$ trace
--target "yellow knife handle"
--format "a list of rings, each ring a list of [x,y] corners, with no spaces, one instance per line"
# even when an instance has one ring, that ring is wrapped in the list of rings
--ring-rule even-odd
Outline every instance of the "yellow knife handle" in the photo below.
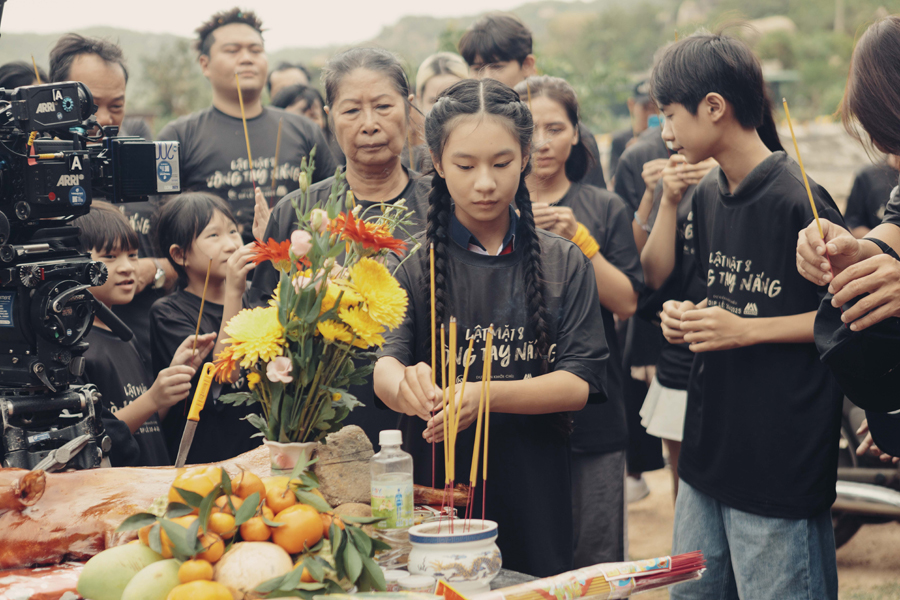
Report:
[[[195,393],[193,398],[188,416],[188,420],[199,421],[200,413],[204,407],[213,377],[212,371],[213,367],[213,363],[209,362],[204,364]]]

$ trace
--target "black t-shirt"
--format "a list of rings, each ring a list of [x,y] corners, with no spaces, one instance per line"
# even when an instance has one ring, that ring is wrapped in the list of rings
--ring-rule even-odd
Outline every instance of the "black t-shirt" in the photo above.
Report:
[[[345,425],[354,424],[360,426],[369,437],[373,444],[378,444],[380,430],[396,429],[398,425],[398,414],[377,405],[370,379],[364,386],[352,386],[349,391],[364,405],[354,409],[344,421]],[[427,221],[428,195],[431,189],[431,179],[408,170],[409,182],[399,195],[385,204],[390,204],[405,198],[407,208],[414,212],[415,225],[410,228],[411,235],[423,230]],[[297,225],[296,213],[290,201],[301,193],[296,191],[283,198],[273,210],[264,236],[265,240],[272,238],[279,242],[288,239]],[[267,261],[254,268],[252,284],[246,295],[246,303],[251,306],[262,306],[268,302],[280,278],[280,273]],[[334,176],[310,186],[310,195],[314,205],[324,206],[331,192]],[[356,201],[363,211],[376,204],[357,197]],[[373,209],[367,212],[368,217],[377,209]],[[402,231],[395,234],[403,236]]]
[[[99,327],[93,327],[86,338],[89,348],[84,356],[86,360],[84,374],[79,379],[79,383],[93,383],[102,395],[102,402],[113,415],[149,390],[153,383],[153,379],[141,358],[133,339],[128,342],[123,341],[114,334]],[[158,416],[154,413],[133,435],[140,449],[140,459],[131,466],[163,466],[171,464],[168,455]]]
[[[644,164],[652,160],[669,157],[669,153],[662,139],[660,127],[650,127],[639,135],[635,143],[626,149],[619,160],[615,176],[615,184],[614,191],[630,206],[632,211],[636,211],[646,188],[642,175]]]
[[[569,451],[567,439],[553,427],[554,415],[491,414],[487,517],[498,522],[503,533],[498,539],[506,568],[538,576],[547,576],[572,569],[573,553]],[[542,372],[525,294],[522,244],[516,244],[511,254],[488,256],[470,252],[450,240],[448,244],[447,286],[452,292],[446,312],[458,318],[459,365],[470,335],[476,336],[474,361],[469,370],[470,385],[478,381],[482,372],[484,336],[490,323],[495,326],[493,380],[520,380],[538,376]],[[605,398],[605,367],[608,357],[593,267],[576,245],[551,233],[539,230],[545,285],[545,301],[550,317],[551,371],[569,371],[590,384],[590,402]],[[428,257],[426,252],[403,263],[395,275],[411,299],[404,321],[398,328],[386,335],[382,355],[392,356],[405,365],[430,362],[430,327]],[[404,446],[413,455],[416,484],[432,485],[431,446],[423,440],[424,420],[403,416]],[[456,471],[459,482],[468,479],[473,450],[475,426],[458,433]],[[438,461],[435,481],[444,481],[443,463]],[[480,514],[481,494],[476,493],[474,514]]]
[[[641,296],[638,314],[643,318],[656,324],[660,323],[657,313],[662,310],[662,304],[669,300],[689,300],[697,304],[706,297],[706,281],[699,274],[693,240],[694,230],[693,226],[692,197],[696,186],[688,186],[676,211],[676,237],[674,251],[675,262],[672,272],[658,290],[645,289]],[[656,366],[656,376],[661,385],[672,389],[687,390],[694,357],[694,353],[689,349],[689,344],[670,344],[665,342],[660,330],[659,335],[662,341],[662,345]],[[654,206],[648,219],[651,226],[655,225],[656,218],[662,194],[662,180],[654,191]]]
[[[336,165],[321,129],[307,118],[267,105],[260,115],[246,120],[253,160],[253,173],[251,177],[242,119],[229,116],[213,107],[182,117],[164,127],[159,136],[160,140],[180,141],[180,172],[182,191],[211,191],[229,202],[245,242],[251,242],[255,203],[253,185],[253,179],[270,203],[298,188],[301,160],[316,146],[314,182],[334,175]],[[276,167],[276,144],[280,120],[282,124],[281,141]]]
[[[260,431],[244,419],[248,414],[261,413],[259,405],[237,407],[220,403],[218,396],[238,391],[246,391],[243,378],[232,385],[221,385],[213,381],[198,423],[186,464],[198,464],[225,460],[258,447],[261,442],[260,437],[250,437]],[[176,350],[186,337],[194,335],[201,299],[193,294],[183,290],[178,290],[154,303],[150,316],[150,333],[154,374],[169,366]],[[176,459],[188,411],[201,372],[200,368],[192,381],[192,388],[188,397],[171,407],[162,423],[168,452],[172,460]],[[224,306],[206,300],[200,326],[200,335],[219,331],[222,321]],[[211,362],[213,358],[211,352],[204,362]]]
[[[632,140],[634,136],[633,129],[629,127],[613,134],[611,142],[609,168],[610,172],[615,176],[620,158],[626,149],[628,142]]]
[[[830,507],[834,502],[842,394],[825,365],[820,362],[815,345],[811,343],[771,343],[697,354],[692,372],[678,474],[693,487],[735,509],[770,517],[798,519],[811,517]],[[776,152],[759,164],[732,193],[721,169],[712,170],[697,187],[693,196],[694,243],[701,272],[706,274],[709,306],[717,306],[746,318],[769,318],[815,312],[825,291],[799,276],[795,261],[797,232],[807,226],[813,218],[800,169],[784,152]],[[826,191],[810,180],[820,217],[842,224],[839,212]]]
[[[639,291],[643,285],[643,274],[630,223],[630,215],[623,201],[611,192],[591,186],[575,183],[557,204],[572,209],[578,222],[584,225],[600,246],[599,252],[615,267],[624,273],[630,280],[634,289]],[[581,452],[606,453],[624,449],[627,445],[627,428],[624,402],[622,353],[617,339],[613,313],[601,305],[601,312],[606,341],[609,351],[606,372],[608,402],[588,405],[582,410],[573,414],[574,428],[570,441],[573,450]]]
[[[601,156],[598,145],[594,136],[584,123],[579,123],[579,136],[584,142],[592,158],[590,167],[580,181],[582,183],[595,186],[602,189],[607,189],[601,162]]]
[[[883,165],[869,165],[857,172],[852,188],[848,197],[844,218],[846,226],[851,229],[862,226],[873,229],[880,224],[885,215],[885,208],[890,197],[891,191],[898,183],[898,172],[889,166]]]

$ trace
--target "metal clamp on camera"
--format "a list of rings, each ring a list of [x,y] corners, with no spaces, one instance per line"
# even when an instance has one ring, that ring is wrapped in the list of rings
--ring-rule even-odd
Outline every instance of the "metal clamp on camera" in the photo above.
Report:
[[[89,345],[83,339],[92,327],[95,314],[122,339],[131,339],[132,333],[110,310],[94,299],[88,288],[104,284],[107,278],[106,266],[80,251],[79,230],[69,222],[88,212],[93,196],[117,203],[149,200],[149,196],[180,192],[178,143],[174,142],[148,142],[136,137],[117,137],[118,127],[97,127],[92,94],[82,82],[62,82],[0,91],[0,418],[2,422],[0,453],[3,467],[62,469],[107,466],[110,443],[100,419],[100,394],[93,385],[74,385],[84,370],[84,354]]]

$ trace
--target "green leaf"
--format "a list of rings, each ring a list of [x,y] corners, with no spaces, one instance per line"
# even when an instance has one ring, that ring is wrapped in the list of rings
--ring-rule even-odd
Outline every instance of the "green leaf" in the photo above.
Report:
[[[138,513],[127,518],[117,527],[116,532],[124,532],[136,530],[156,522],[158,517],[150,513]]]
[[[264,523],[270,527],[279,527],[285,525],[284,523],[276,522],[269,520],[265,514],[261,515],[264,522]]]
[[[383,541],[377,538],[371,538],[373,554],[382,551],[388,551],[392,549],[390,545]]]
[[[322,498],[315,494],[297,489],[295,489],[294,492],[299,502],[306,504],[311,506],[320,512],[332,512],[333,508],[324,500]]]
[[[268,430],[268,425],[263,417],[254,413],[252,413],[247,415],[243,418],[262,432],[266,434]]]
[[[150,532],[148,542],[150,548],[157,553],[162,554],[161,534],[161,530],[160,523],[158,522],[151,528]]]
[[[179,488],[176,487],[175,489],[185,501],[186,504],[193,508],[199,508],[204,498],[197,493]]]
[[[256,402],[256,400],[249,392],[238,392],[221,395],[217,399],[217,401],[226,404],[232,404],[236,406],[240,406],[245,404],[250,405]]]
[[[286,591],[296,589],[297,586],[301,581],[304,565],[306,561],[304,560],[299,563],[291,572],[286,575],[278,589]]]
[[[363,567],[362,558],[358,550],[352,543],[348,543],[343,554],[343,562],[346,574],[348,579],[353,582],[356,582],[359,577]]]
[[[206,530],[208,520],[216,499],[221,491],[221,487],[217,486],[204,498],[199,507],[199,515],[198,520],[201,524],[205,532]]]
[[[347,530],[349,530],[351,538],[362,556],[367,557],[371,555],[372,547],[371,538],[360,529],[358,527],[347,525]]]
[[[177,502],[173,502],[168,504],[165,515],[165,518],[172,519],[187,515],[193,512],[193,508],[185,504]]]
[[[341,517],[342,520],[347,523],[355,523],[365,525],[377,523],[383,520],[383,517],[362,517],[346,515]]]
[[[310,575],[316,582],[322,582],[325,575],[325,571],[321,564],[313,557],[305,559],[304,564]]]
[[[271,592],[280,588],[285,578],[288,574],[273,578],[265,581],[256,586],[253,591],[264,594]]]
[[[371,580],[371,588],[377,591],[384,592],[386,589],[386,584],[383,571],[373,559],[367,556],[363,556],[363,566],[368,576]],[[366,591],[362,587],[360,591]]]
[[[259,506],[260,500],[260,496],[259,492],[255,492],[245,499],[242,504],[237,510],[235,514],[235,525],[239,526],[247,521],[254,516]]]
[[[221,468],[221,485],[222,489],[226,495],[230,496],[233,494],[230,477],[224,468]]]
[[[179,557],[184,558],[194,555],[194,543],[190,542],[187,536],[187,528],[168,520],[160,521],[162,527],[171,541],[173,554]]]
[[[201,524],[199,519],[193,521],[187,530],[186,541],[194,540],[192,556],[203,551],[202,543],[198,536],[199,528]]]

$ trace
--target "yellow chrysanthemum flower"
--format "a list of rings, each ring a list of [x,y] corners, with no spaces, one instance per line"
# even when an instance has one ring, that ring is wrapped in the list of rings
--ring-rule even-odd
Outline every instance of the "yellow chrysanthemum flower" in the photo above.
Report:
[[[231,337],[224,342],[234,345],[233,355],[235,360],[240,360],[241,367],[248,368],[260,360],[267,362],[283,354],[284,331],[279,321],[277,308],[271,307],[260,307],[252,309],[244,309],[234,316],[225,327],[225,332]]]
[[[384,327],[376,321],[361,307],[340,308],[339,315],[342,321],[348,325],[353,332],[365,345],[360,347],[371,346],[376,346],[380,347],[384,344],[384,339],[381,334],[384,332]]]
[[[280,301],[280,280],[276,285],[272,297],[268,302],[268,306],[278,308]]]
[[[393,329],[400,325],[406,312],[408,300],[406,293],[384,265],[370,258],[363,258],[352,266],[349,273],[354,290],[361,296],[369,317],[388,328]]]
[[[351,343],[353,336],[348,327],[334,320],[327,320],[317,322],[317,331],[327,340],[347,343]]]
[[[250,372],[247,376],[248,387],[252,390],[260,383],[261,377],[258,373],[254,372]]]
[[[320,315],[333,308],[339,295],[343,290],[344,294],[341,298],[341,308],[348,308],[356,305],[363,301],[362,297],[351,289],[337,282],[329,282],[327,286],[320,310]]]

